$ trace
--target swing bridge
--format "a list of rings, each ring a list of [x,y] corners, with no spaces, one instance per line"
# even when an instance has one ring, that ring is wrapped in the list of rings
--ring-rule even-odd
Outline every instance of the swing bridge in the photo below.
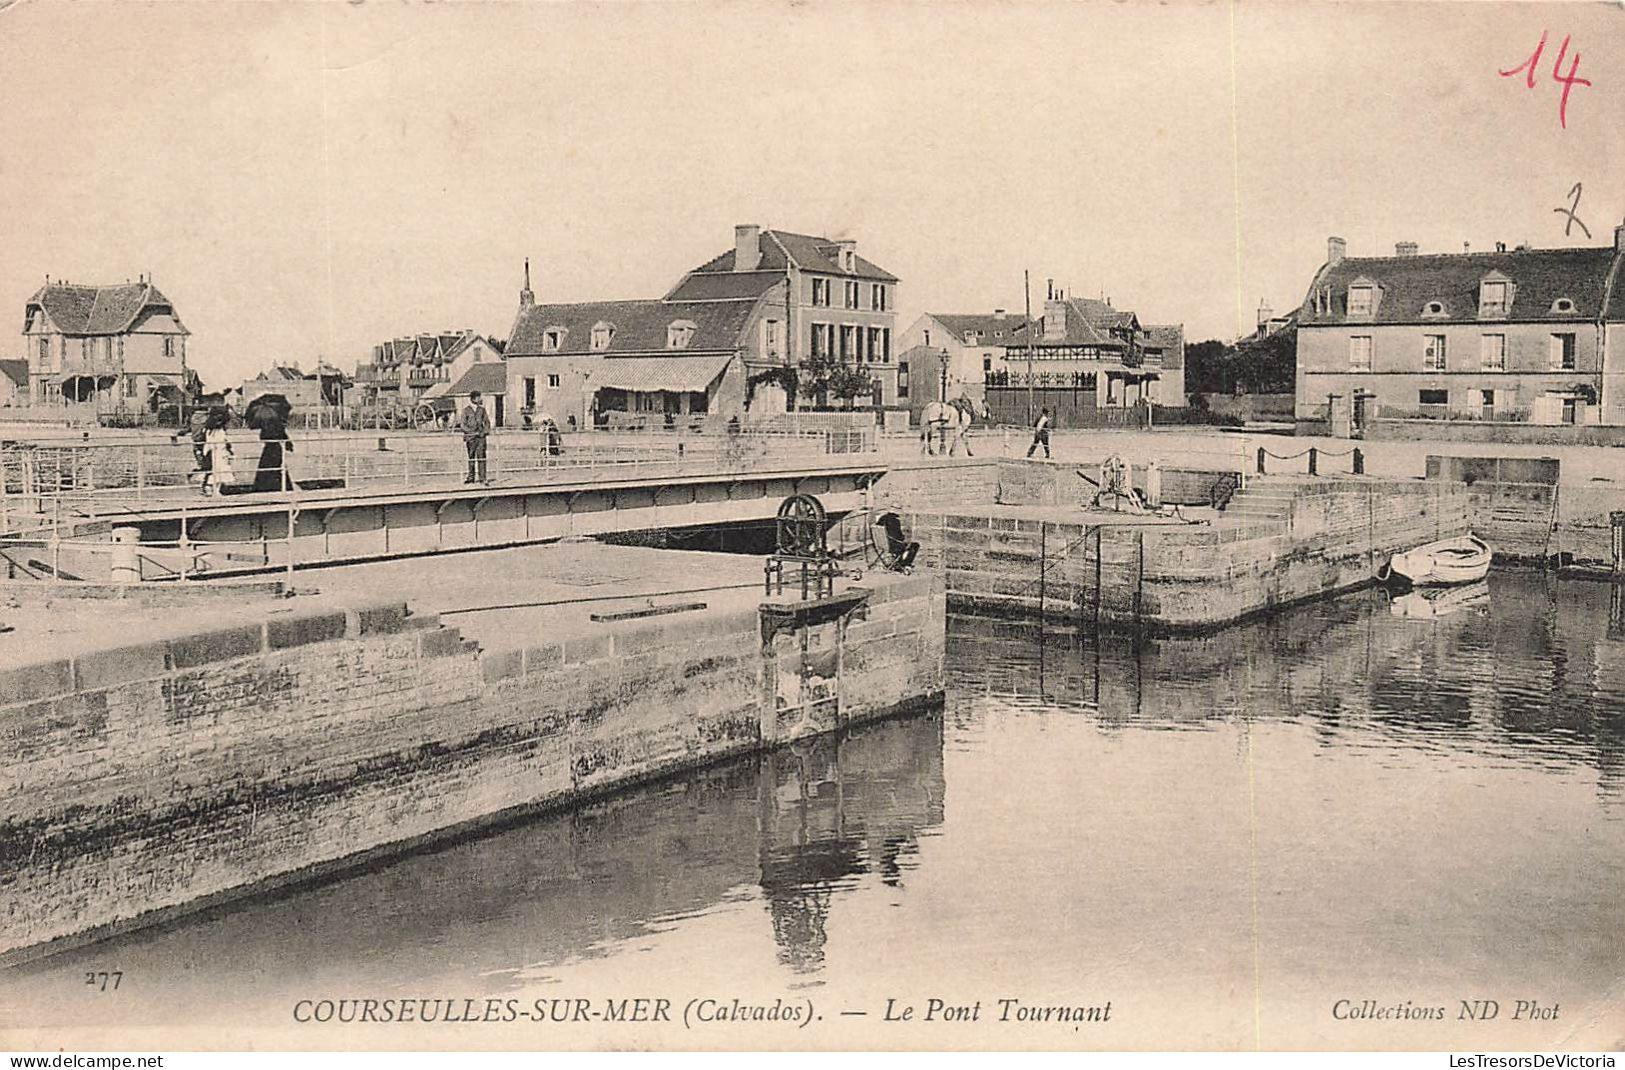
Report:
[[[492,435],[489,483],[467,484],[460,440],[453,436],[337,436],[299,441],[288,461],[294,490],[248,493],[246,485],[224,487],[225,493],[200,493],[188,442],[0,447],[0,559],[9,578],[96,582],[185,581],[227,574],[293,572],[295,568],[553,541],[573,537],[771,521],[786,497],[814,494],[833,515],[863,508],[868,490],[888,470],[867,440],[826,433],[606,437],[583,432],[552,451],[534,435]],[[254,476],[246,449],[235,466],[238,479]]]

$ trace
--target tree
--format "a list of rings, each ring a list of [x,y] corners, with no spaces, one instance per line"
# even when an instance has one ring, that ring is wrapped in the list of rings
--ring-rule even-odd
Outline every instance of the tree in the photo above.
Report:
[[[1218,340],[1210,340],[1188,345],[1185,350],[1185,384],[1187,392],[1192,394],[1229,393],[1231,388],[1223,382],[1230,347]]]
[[[868,374],[856,368],[840,365],[832,370],[829,379],[829,393],[836,398],[846,401],[848,408],[852,408],[856,397],[871,395],[873,390],[873,381]]]
[[[1232,346],[1213,339],[1187,346],[1185,356],[1186,391],[1193,394],[1210,393],[1224,394],[1289,393],[1295,389],[1296,329],[1289,328],[1261,338],[1252,338]]]
[[[872,382],[867,374],[844,363],[840,358],[830,354],[816,354],[801,362],[801,379],[803,392],[811,395],[819,408],[828,407],[830,397],[847,400],[849,406],[856,396],[872,391]]]

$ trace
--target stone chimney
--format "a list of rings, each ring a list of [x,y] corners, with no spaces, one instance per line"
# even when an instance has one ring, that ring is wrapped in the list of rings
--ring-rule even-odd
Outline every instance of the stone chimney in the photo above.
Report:
[[[855,253],[856,241],[849,239],[842,239],[837,242],[838,250],[838,265],[842,271],[850,272],[856,270],[855,259]]]
[[[1257,311],[1257,326],[1262,329],[1273,317],[1273,310],[1265,300],[1261,299],[1260,305]]]
[[[993,318],[995,322],[1001,322],[1005,320],[1006,316],[1006,310],[1002,308],[996,308],[994,311]]]
[[[1418,243],[1410,241],[1396,243],[1395,248],[1395,257],[1413,257],[1417,255],[1419,250]]]
[[[1046,342],[1060,342],[1065,340],[1067,319],[1066,302],[1058,293],[1052,290],[1051,296],[1046,300],[1043,324],[1042,340]]]
[[[749,223],[735,226],[735,252],[734,271],[753,271],[758,267],[761,259],[760,244],[760,227]]]
[[[519,296],[520,309],[527,309],[533,307],[535,303],[535,296],[531,286],[529,258],[527,256],[524,261],[524,283]]]
[[[1346,256],[1347,243],[1343,238],[1333,236],[1328,238],[1328,246],[1327,261],[1329,265],[1334,265],[1342,261]]]

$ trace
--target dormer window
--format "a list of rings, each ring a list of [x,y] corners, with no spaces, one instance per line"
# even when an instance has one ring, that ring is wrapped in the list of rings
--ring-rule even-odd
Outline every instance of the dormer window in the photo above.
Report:
[[[1574,303],[1571,299],[1564,297],[1560,297],[1554,301],[1550,311],[1554,314],[1565,315],[1574,314],[1576,310]]]
[[[963,339],[966,344],[974,344],[978,333],[973,329],[966,329],[963,334]]]
[[[542,336],[542,352],[558,352],[562,347],[566,332],[565,328],[556,326],[544,329]]]
[[[1356,283],[1350,285],[1348,292],[1347,311],[1348,316],[1369,316],[1373,314],[1375,303],[1375,286],[1369,283]]]
[[[1422,312],[1423,318],[1434,318],[1443,317],[1447,315],[1445,307],[1442,302],[1436,301],[1429,301],[1424,307]]]
[[[1484,317],[1503,317],[1508,314],[1512,299],[1512,285],[1510,280],[1503,276],[1493,275],[1481,281],[1479,289],[1479,316]]]
[[[698,326],[693,321],[685,320],[678,320],[668,324],[667,349],[686,349],[690,343]]]
[[[591,334],[591,349],[595,352],[601,352],[608,349],[614,334],[614,325],[601,321],[594,325]]]
[[[850,248],[842,248],[840,254],[840,262],[841,270],[848,272],[855,270],[855,251]]]

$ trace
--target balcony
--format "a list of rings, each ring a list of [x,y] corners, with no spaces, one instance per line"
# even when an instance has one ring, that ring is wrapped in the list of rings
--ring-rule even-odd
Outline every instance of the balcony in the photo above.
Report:
[[[71,358],[60,362],[55,369],[44,374],[60,379],[76,376],[105,377],[117,377],[123,373],[122,362],[116,359],[102,358]]]

